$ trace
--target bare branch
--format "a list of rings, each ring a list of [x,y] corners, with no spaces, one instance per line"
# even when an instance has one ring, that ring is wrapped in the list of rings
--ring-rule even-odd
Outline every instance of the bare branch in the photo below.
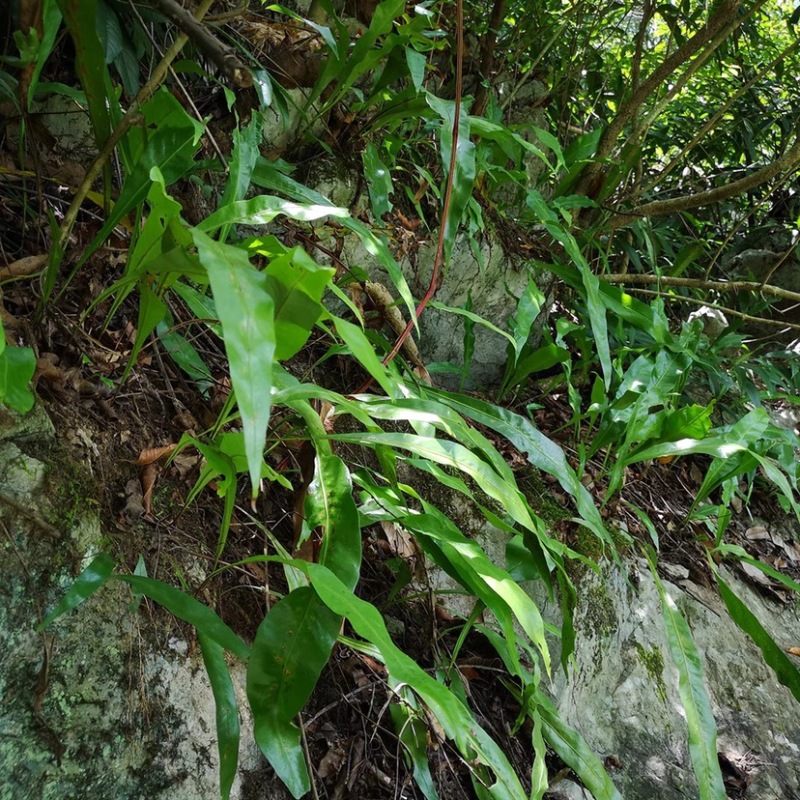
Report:
[[[797,138],[792,146],[781,156],[773,162],[745,177],[738,180],[706,191],[665,200],[647,203],[628,212],[620,213],[611,219],[611,227],[617,229],[639,219],[679,212],[710,205],[744,193],[770,180],[781,172],[794,170],[800,163],[800,138]]]
[[[175,0],[151,0],[154,6],[167,17],[191,40],[193,44],[214,62],[222,74],[230,83],[239,88],[247,88],[251,86],[253,81],[252,76],[247,66],[233,49],[223,43],[201,22]]]

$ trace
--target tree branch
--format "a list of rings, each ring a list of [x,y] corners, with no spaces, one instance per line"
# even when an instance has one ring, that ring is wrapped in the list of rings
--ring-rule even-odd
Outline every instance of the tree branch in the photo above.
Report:
[[[744,193],[768,181],[785,170],[791,170],[800,164],[800,136],[790,148],[781,156],[772,163],[741,179],[703,192],[645,204],[628,212],[619,213],[611,219],[610,224],[613,229],[623,227],[639,219],[684,211],[713,204]]]
[[[249,88],[254,81],[247,66],[233,49],[221,42],[211,31],[175,0],[151,0],[154,6],[177,26],[192,42],[195,46],[215,63],[224,77],[237,88]]]
[[[651,285],[656,284],[660,285],[702,289],[711,291],[730,292],[751,291],[800,303],[800,293],[787,290],[780,287],[753,281],[715,281],[677,277],[660,276],[647,274],[617,273],[598,276],[600,280],[612,284]]]
[[[578,185],[577,193],[591,197],[596,195],[604,168],[602,161],[609,157],[626,125],[636,116],[640,107],[667,78],[679,67],[691,58],[709,42],[724,27],[735,18],[740,4],[738,0],[724,0],[719,6],[717,13],[707,21],[705,25],[669,56],[651,73],[647,79],[634,89],[628,100],[623,103],[618,113],[602,134],[595,157],[595,161],[588,165]]]

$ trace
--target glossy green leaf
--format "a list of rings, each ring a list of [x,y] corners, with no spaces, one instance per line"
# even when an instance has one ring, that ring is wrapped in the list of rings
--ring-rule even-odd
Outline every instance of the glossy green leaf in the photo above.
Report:
[[[453,568],[449,571],[454,578],[468,586],[500,620],[509,619],[510,610],[531,641],[541,653],[546,670],[550,674],[550,654],[545,638],[544,623],[538,608],[531,598],[505,570],[492,563],[480,546],[463,535],[451,520],[429,504],[423,501],[423,507],[426,513],[406,516],[402,521],[403,525],[421,536],[435,541]],[[511,624],[504,624],[506,639],[513,643],[515,637]]]
[[[524,454],[533,466],[557,478],[562,488],[573,497],[584,524],[601,539],[608,541],[609,537],[593,498],[569,465],[563,450],[554,442],[545,436],[527,419],[506,409],[469,396],[425,389],[430,393],[462,415],[494,430],[505,438]]]
[[[186,338],[171,327],[172,319],[169,314],[169,325],[162,320],[156,327],[156,332],[165,351],[175,363],[190,379],[196,383],[198,389],[204,396],[208,396],[213,385],[213,378],[210,370],[194,347]]]
[[[319,560],[329,568],[351,591],[355,590],[358,580],[362,555],[361,529],[348,468],[341,458],[320,450],[317,455],[314,479],[308,487],[306,503],[308,526],[322,525],[323,537]]]
[[[110,83],[102,46],[97,33],[97,0],[59,0],[59,6],[75,49],[75,68],[84,91],[97,147],[101,148],[110,135],[111,127],[106,88]]]
[[[697,781],[700,800],[725,800],[727,796],[724,785],[717,756],[717,728],[704,682],[701,658],[693,639],[688,624],[658,577],[654,564],[650,561],[651,571],[661,598],[663,617],[672,660],[678,670],[679,680],[678,686],[687,726],[689,751]]]
[[[428,726],[413,694],[405,687],[399,690],[395,687],[395,691],[399,696],[399,700],[390,705],[389,710],[399,739],[411,764],[415,782],[427,800],[438,800],[438,794],[430,770],[427,748]]]
[[[233,202],[220,208],[202,221],[195,229],[208,233],[220,228],[234,224],[257,226],[267,225],[280,215],[306,222],[331,217],[339,219],[349,217],[348,209],[333,206],[328,203],[310,204],[300,203],[273,196],[259,195],[250,199]]]
[[[36,366],[36,358],[34,352],[31,348],[5,345],[4,333],[0,324],[0,335],[3,339],[3,346],[0,350],[0,402],[20,413],[26,413],[32,409],[36,398],[28,386],[34,374]]]
[[[258,493],[263,453],[270,413],[272,374],[276,348],[273,297],[268,293],[266,276],[252,265],[242,249],[216,242],[195,227],[192,232],[201,262],[208,272],[217,311],[223,329],[226,352],[228,356],[232,381],[242,419],[253,497]]]
[[[510,763],[498,745],[477,724],[467,709],[458,698],[394,645],[380,614],[374,606],[356,597],[326,568],[319,564],[294,562],[308,574],[321,599],[335,613],[347,618],[357,634],[377,647],[393,679],[398,682],[408,684],[428,707],[433,711],[448,737],[455,741],[462,755],[483,765],[494,773],[494,782],[487,785],[491,796],[499,800],[521,800],[527,797]]]
[[[114,566],[114,561],[109,555],[102,553],[96,557],[81,573],[75,580],[53,610],[47,614],[36,630],[40,632],[60,616],[76,608],[91,596],[108,581],[112,574]]]
[[[338,218],[343,227],[355,233],[369,254],[387,271],[393,284],[397,290],[416,326],[416,305],[405,277],[398,264],[384,240],[377,237],[368,225],[348,215]],[[305,186],[279,171],[263,158],[258,161],[253,174],[253,182],[257,185],[280,192],[304,203],[334,208],[328,199],[316,191]]]
[[[250,123],[244,127],[237,127],[233,133],[233,151],[228,168],[228,178],[219,204],[221,208],[244,198],[250,185],[252,175],[259,153],[259,145],[261,141],[262,115],[253,113]],[[231,227],[230,223],[222,227],[218,239],[222,242],[226,241]]]
[[[363,444],[380,444],[392,447],[407,449],[420,456],[462,471],[474,479],[486,494],[501,503],[512,518],[530,531],[538,532],[529,508],[517,486],[500,477],[493,468],[468,449],[459,443],[426,437],[400,433],[365,433],[363,434],[344,434],[333,436],[334,440],[356,442]]]
[[[325,606],[312,587],[300,587],[291,592],[273,607],[259,626],[253,645],[247,673],[247,693],[254,720],[254,734],[259,747],[294,797],[299,799],[311,789],[301,741],[301,730],[292,722],[307,701],[330,655],[341,625],[341,617]],[[341,591],[347,593],[347,589],[340,583]]]
[[[204,126],[185,112],[178,102],[165,89],[150,101],[155,102],[159,113],[158,126],[149,137],[145,147],[126,179],[119,195],[103,226],[79,260],[76,269],[86,262],[112,231],[125,215],[142,203],[147,196],[153,181],[151,174],[152,168],[158,168],[165,184],[169,186],[188,172],[192,164]],[[146,107],[142,110],[143,114],[152,115],[156,112]]]
[[[600,760],[593,752],[581,735],[561,720],[555,708],[541,690],[537,689],[535,693],[535,701],[538,707],[537,711],[542,720],[544,738],[566,764],[573,769],[590,792],[595,800],[624,800],[614,785]]]
[[[383,161],[375,144],[369,141],[362,155],[364,170],[364,175],[367,182],[373,215],[378,219],[382,218],[384,214],[388,213],[392,210],[393,206],[389,198],[393,191],[393,187],[390,170]]]
[[[212,609],[198,601],[189,594],[161,581],[142,576],[117,574],[112,579],[129,584],[136,593],[143,595],[160,604],[175,616],[185,621],[213,642],[232,653],[244,662],[250,657],[250,648],[220,618]]]
[[[599,279],[592,271],[575,238],[562,227],[555,213],[537,190],[531,190],[528,195],[527,202],[545,226],[552,237],[563,245],[573,264],[579,271],[585,293],[591,327],[595,341],[595,345],[607,389],[611,384],[612,374],[611,358],[605,306],[602,301]]]
[[[334,317],[333,320],[337,333],[349,348],[352,354],[369,375],[374,379],[387,395],[392,396],[397,393],[391,374],[378,358],[369,340],[361,328],[339,317]]]
[[[237,773],[239,753],[240,727],[235,690],[226,663],[223,648],[203,633],[198,633],[198,641],[200,645],[206,671],[210,682],[215,703],[216,715],[216,727],[219,762],[220,795],[223,800],[228,800]]]
[[[779,682],[790,690],[796,700],[800,703],[800,672],[742,600],[737,596],[719,574],[718,570],[714,569],[716,580],[723,600],[732,619],[742,631],[748,635],[761,651],[765,662],[774,672]]]
[[[452,252],[459,226],[472,194],[476,173],[475,147],[470,138],[470,122],[463,104],[460,108],[458,138],[455,144],[456,150],[455,170],[452,181],[452,192],[448,209],[444,237],[446,263]],[[441,99],[428,92],[425,99],[442,120],[441,137],[441,158],[445,176],[449,173],[453,140],[453,131],[455,116],[455,102]]]
[[[264,272],[267,280],[267,288],[274,300],[275,310],[276,360],[281,361],[292,357],[303,347],[323,310],[321,299],[335,272],[333,268],[319,266],[301,247],[296,247],[277,257],[273,258]]]
[[[219,324],[213,297],[200,291],[191,285],[178,281],[170,287],[186,304],[198,320],[202,320],[213,333],[222,338],[222,330]]]

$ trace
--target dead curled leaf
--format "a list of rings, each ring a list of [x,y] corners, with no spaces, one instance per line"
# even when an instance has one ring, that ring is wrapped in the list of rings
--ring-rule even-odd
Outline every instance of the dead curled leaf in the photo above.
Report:
[[[41,254],[34,256],[29,256],[21,258],[4,267],[0,267],[0,280],[5,280],[27,276],[42,269],[48,261],[48,254]]]
[[[170,455],[177,447],[177,443],[171,443],[164,446],[143,449],[135,462],[136,465],[141,466],[152,464],[166,456]]]
[[[143,490],[142,503],[145,519],[152,519],[151,509],[152,492],[158,473],[158,466],[154,463],[148,463],[142,471],[141,482]]]
[[[795,656],[800,657],[800,647],[790,647],[785,651],[789,654]]]

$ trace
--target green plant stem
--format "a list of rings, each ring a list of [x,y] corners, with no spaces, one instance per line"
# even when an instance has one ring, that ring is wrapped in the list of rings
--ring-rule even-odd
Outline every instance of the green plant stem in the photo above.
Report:
[[[85,177],[78,189],[59,229],[60,248],[65,249],[82,204],[96,179],[101,173],[117,145],[139,118],[139,110],[150,98],[162,83],[172,63],[190,39],[186,34],[180,33],[154,70],[149,80],[140,90],[125,114],[88,169]],[[198,21],[204,17],[213,4],[214,0],[203,0],[193,14]]]

